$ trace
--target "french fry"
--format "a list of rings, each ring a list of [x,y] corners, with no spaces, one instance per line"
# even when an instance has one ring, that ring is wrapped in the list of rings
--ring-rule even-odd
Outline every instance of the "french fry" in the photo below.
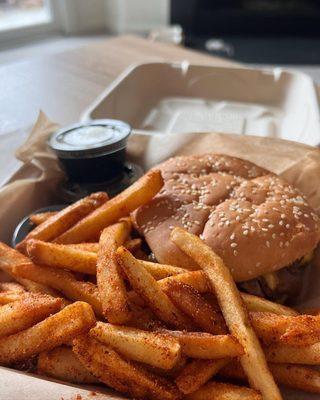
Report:
[[[174,331],[161,329],[159,331],[177,338],[180,342],[182,353],[192,358],[209,359],[216,359],[237,357],[244,354],[243,348],[235,338],[231,335],[214,335],[202,332],[196,332]]]
[[[26,238],[15,247],[20,251],[25,253],[26,244],[29,239],[36,239],[44,241],[52,241],[67,230],[96,209],[108,200],[107,194],[103,192],[97,192],[99,193],[94,193],[82,199],[60,211],[46,220],[45,222],[38,226],[28,234]]]
[[[286,316],[281,316],[273,313],[255,312],[250,312],[250,318],[253,326],[258,336],[262,339],[265,344],[269,344],[275,342],[281,342],[285,344],[297,346],[304,346],[313,344],[320,341],[320,315],[314,316],[310,315]]]
[[[0,282],[0,292],[3,291],[13,292],[18,293],[25,293],[26,291],[24,287],[20,284],[16,282]]]
[[[145,269],[157,280],[161,280],[168,277],[180,274],[186,273],[187,271],[185,269],[169,265],[156,263],[148,261],[142,260],[140,260]]]
[[[13,249],[5,244],[0,242],[0,269],[5,272],[13,278],[30,292],[46,294],[50,295],[54,297],[59,297],[58,293],[52,289],[44,285],[16,276],[13,272],[14,267],[20,265],[27,265],[32,264],[31,260],[16,250]]]
[[[304,366],[285,364],[269,364],[270,369],[277,382],[281,384],[285,385],[294,389],[300,390],[313,393],[320,393],[320,371],[310,368]]]
[[[79,243],[98,236],[101,231],[106,227],[116,222],[121,218],[129,214],[137,208],[149,202],[159,191],[163,185],[163,180],[160,171],[153,170],[145,175],[128,188],[113,198],[93,212],[57,238],[56,242],[65,244],[72,243]]]
[[[159,329],[164,328],[163,323],[157,319],[153,312],[148,308],[140,306],[131,302],[131,299],[130,302],[131,320],[126,324],[130,327],[151,331]]]
[[[168,324],[179,329],[188,329],[192,328],[192,324],[190,322],[173,304],[166,294],[161,289],[156,280],[152,276],[144,267],[140,260],[135,259],[130,252],[123,247],[119,247],[116,253],[116,257],[134,290],[140,295],[158,317],[159,319]]]
[[[44,295],[32,295],[30,294],[11,304],[8,304],[0,307],[0,337],[7,336],[28,328],[52,314],[60,310],[62,303],[60,299]]]
[[[102,307],[97,286],[89,282],[79,281],[70,273],[66,271],[50,267],[34,265],[32,262],[27,265],[18,265],[14,267],[14,275],[34,281],[48,286],[60,291],[67,299],[84,301],[90,304],[93,308],[96,314],[100,316],[102,315]]]
[[[76,302],[66,307],[57,313],[40,322],[32,327],[7,337],[0,338],[0,364],[5,365],[9,365],[15,362],[25,360],[44,351],[50,350],[67,342],[79,335],[88,331],[95,323],[95,318],[92,309],[87,303],[81,302]]]
[[[64,245],[69,248],[77,249],[94,253],[98,253],[99,247],[99,243],[97,242],[89,242],[85,243],[81,243],[73,244]]]
[[[269,363],[269,368],[277,382],[292,388],[295,389],[313,393],[320,393],[320,371],[310,368],[304,366],[288,364],[283,364]],[[233,361],[224,367],[219,373],[223,377],[246,381],[246,376],[240,364]]]
[[[131,318],[130,310],[127,293],[121,271],[115,256],[115,253],[118,247],[122,245],[130,234],[131,224],[125,221],[121,221],[104,229],[100,237],[97,267],[97,282],[102,304],[103,313],[109,322],[116,324],[123,324],[129,321]]]
[[[4,305],[15,301],[21,300],[24,296],[27,293],[25,289],[21,284],[14,282],[0,282],[0,305]]]
[[[128,298],[131,305],[133,304],[142,308],[146,308],[147,307],[147,303],[133,290],[131,290],[127,292],[127,294]]]
[[[26,288],[26,290],[32,293],[38,293],[50,295],[50,296],[55,297],[61,298],[62,297],[60,293],[59,293],[55,290],[45,285],[35,282],[31,281],[31,280],[18,277],[13,275],[14,279]]]
[[[188,285],[192,287],[198,291],[198,292],[203,293],[210,292],[211,288],[210,283],[206,276],[204,272],[199,270],[200,271],[192,271],[183,273],[173,276],[162,279],[158,281],[159,284],[164,291],[169,282],[174,281],[180,282]]]
[[[113,388],[121,392],[126,393],[133,397],[140,398],[148,398],[156,400],[175,400],[180,398],[181,396],[174,384],[167,380],[159,377],[149,372],[139,365],[131,361],[127,361],[111,348],[105,345],[91,337],[83,335],[74,340],[73,350],[79,359],[87,369],[101,381]]]
[[[230,359],[208,360],[195,359],[190,361],[181,372],[175,380],[178,388],[181,392],[185,394],[189,394],[196,391],[202,386],[210,379],[223,367],[230,362]]]
[[[97,256],[96,243],[90,243],[67,245],[53,243],[30,239],[27,244],[26,251],[31,260],[36,264],[45,265],[58,268],[67,269],[76,272],[80,272],[88,274],[96,274],[98,257]],[[168,265],[165,265],[141,260],[145,268],[158,280],[170,276],[186,272],[184,269]],[[122,226],[126,222],[118,222],[113,229],[108,235],[108,240],[111,241],[111,235],[116,234],[115,230]],[[123,244],[123,242],[119,243],[113,243],[118,247]],[[110,245],[109,248],[104,250],[104,252],[110,252]],[[111,226],[105,229],[111,229]],[[103,237],[101,233],[100,240]]]
[[[78,249],[68,247],[70,246],[56,244],[33,239],[30,239],[27,243],[27,253],[31,260],[36,264],[45,265],[56,268],[67,269],[76,272],[95,275],[97,269],[96,265],[97,261],[97,257],[96,253],[85,251]]]
[[[245,353],[240,359],[243,368],[247,374],[250,385],[261,392],[264,400],[277,400],[282,398],[279,390],[268,368],[264,354],[258,339],[250,323],[250,319],[239,292],[229,270],[224,264],[222,259],[218,256],[198,237],[187,232],[180,228],[175,228],[171,233],[171,238],[176,245],[196,262],[207,275],[220,306],[230,332],[237,338],[244,349]]]
[[[16,292],[4,291],[6,292],[0,292],[0,305],[4,305],[17,301],[21,300],[22,297],[23,299],[23,294]]]
[[[176,365],[171,369],[169,370],[158,369],[154,369],[156,373],[161,375],[162,374],[173,379],[177,378],[183,369],[186,365],[188,361],[188,357],[182,354]]]
[[[30,221],[35,225],[39,225],[47,220],[54,215],[58,214],[57,213],[57,211],[48,211],[50,212],[45,212],[33,214],[29,216]]]
[[[296,316],[300,314],[297,311],[289,307],[267,300],[263,298],[242,292],[241,296],[246,305],[246,306],[249,311],[266,312],[287,316]]]
[[[227,328],[224,320],[220,312],[216,312],[210,304],[192,287],[181,282],[172,280],[167,285],[164,291],[169,297],[174,304],[178,308],[187,315],[202,329],[206,332],[216,334],[223,334],[227,333]]]
[[[262,400],[262,397],[258,391],[244,387],[242,387],[224,383],[210,382],[203,386],[195,392],[192,393],[186,396],[186,400],[249,400]]]
[[[169,369],[173,368],[179,359],[181,351],[179,341],[175,338],[164,334],[145,331],[139,329],[126,327],[122,327],[100,322],[90,331],[90,336],[91,335],[103,343],[113,348],[127,358],[164,369]]]
[[[218,375],[224,378],[228,378],[247,382],[247,378],[245,373],[240,363],[236,360],[231,360],[229,363],[220,370],[219,369]],[[270,362],[269,364],[268,363],[270,369]]]
[[[293,346],[276,343],[269,346],[264,347],[265,354],[268,361],[276,363],[302,364],[309,365],[320,365],[320,342],[314,344],[306,346]]]
[[[134,254],[136,251],[141,249],[142,239],[140,238],[137,238],[128,240],[124,243],[124,248],[125,246],[128,250]]]
[[[80,362],[70,347],[62,346],[46,352],[40,353],[37,362],[37,373],[60,380],[72,383],[87,384],[94,384],[99,382]]]
[[[260,297],[241,292],[240,291],[242,299],[245,303],[248,310],[252,311],[271,312],[280,315],[295,316],[300,314],[293,309],[270,301]],[[209,283],[208,279],[203,271],[193,271],[181,273],[181,274],[165,278],[160,280],[159,283],[164,289],[168,283],[172,281],[184,283],[192,287],[201,293],[205,293],[212,290]]]

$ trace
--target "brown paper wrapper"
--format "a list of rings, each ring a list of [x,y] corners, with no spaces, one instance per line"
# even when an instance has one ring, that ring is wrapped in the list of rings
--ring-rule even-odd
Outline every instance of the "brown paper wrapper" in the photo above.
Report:
[[[138,163],[146,170],[171,156],[182,155],[202,154],[210,152],[221,153],[246,159],[279,175],[298,188],[304,193],[318,214],[320,214],[320,149],[294,142],[286,141],[280,139],[233,135],[217,133],[189,133],[191,134],[147,135],[133,135],[130,139],[128,145],[128,155],[131,160]],[[16,157],[23,162],[22,166],[11,178],[8,184],[0,189],[0,240],[10,243],[13,231],[19,221],[34,210],[57,202],[57,186],[64,176],[55,157],[49,150],[47,146],[47,138],[58,126],[51,122],[41,113],[26,143],[17,150]],[[73,386],[64,385],[62,390],[61,385],[51,381],[45,382],[41,379],[32,377],[5,369],[1,369],[0,378],[0,387],[10,385],[12,389],[7,391],[6,399],[23,399],[32,394],[31,399],[73,398],[75,392]],[[306,289],[300,300],[301,308],[320,306],[320,255],[317,254],[314,267],[310,269]],[[286,391],[286,399],[315,399],[319,396]],[[79,389],[82,399],[91,398],[90,391]],[[124,397],[114,394],[106,394],[103,398],[119,399]],[[39,384],[39,391],[37,396],[34,389]],[[46,396],[42,394],[48,388]]]

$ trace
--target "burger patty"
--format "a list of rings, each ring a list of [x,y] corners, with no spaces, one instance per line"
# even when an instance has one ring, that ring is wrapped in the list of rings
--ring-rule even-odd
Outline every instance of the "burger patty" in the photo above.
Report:
[[[295,261],[292,265],[285,267],[274,273],[274,277],[275,285],[269,285],[265,276],[261,276],[252,280],[239,283],[238,287],[245,292],[272,300],[282,304],[286,303],[300,294],[302,286],[304,269],[307,266],[299,261]]]
[[[279,270],[273,273],[258,277],[258,278],[244,282],[238,284],[239,288],[245,292],[272,300],[282,304],[290,302],[290,300],[295,299],[300,294],[303,284],[303,275],[307,267],[311,264],[315,252],[312,252],[296,261],[290,265]]]

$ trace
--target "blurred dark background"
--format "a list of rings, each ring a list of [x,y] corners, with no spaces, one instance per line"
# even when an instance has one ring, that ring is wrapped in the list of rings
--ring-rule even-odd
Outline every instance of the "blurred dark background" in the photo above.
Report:
[[[228,57],[242,62],[262,64],[307,64],[311,65],[320,64],[320,1],[311,0],[199,0],[171,0],[171,23],[182,25],[185,35],[185,45],[192,48]]]

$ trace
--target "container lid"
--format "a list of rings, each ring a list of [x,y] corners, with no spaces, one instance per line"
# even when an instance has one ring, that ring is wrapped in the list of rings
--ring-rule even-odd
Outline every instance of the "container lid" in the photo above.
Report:
[[[99,155],[114,153],[122,149],[126,146],[126,142],[131,132],[131,127],[126,123],[122,121],[110,119],[99,119],[81,123],[74,124],[57,131],[52,134],[48,142],[51,149],[57,153],[58,157],[65,158],[82,158],[95,157]]]

